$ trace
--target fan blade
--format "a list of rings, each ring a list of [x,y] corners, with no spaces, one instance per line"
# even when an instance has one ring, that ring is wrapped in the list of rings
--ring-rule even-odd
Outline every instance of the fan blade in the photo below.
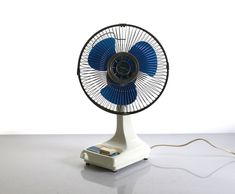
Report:
[[[139,41],[141,42],[138,42],[133,46],[132,47],[129,51],[129,53],[130,53],[136,57],[140,65],[140,71],[149,75],[149,76],[153,76],[156,74],[157,68],[157,58],[156,54],[154,50],[150,44],[144,41]]]
[[[107,69],[107,63],[110,58],[116,53],[115,48],[115,39],[113,38],[107,38],[97,43],[91,50],[88,57],[88,62],[91,67],[96,70],[101,71],[106,71]]]
[[[114,84],[110,84],[102,89],[101,92],[102,96],[114,104],[121,105],[126,105],[130,104],[136,100],[137,94],[136,87],[134,83],[131,83],[125,86],[119,86]]]

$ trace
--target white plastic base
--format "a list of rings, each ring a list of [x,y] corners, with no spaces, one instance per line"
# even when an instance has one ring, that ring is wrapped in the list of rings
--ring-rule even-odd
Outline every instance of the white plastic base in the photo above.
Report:
[[[116,171],[127,166],[144,159],[148,159],[150,152],[150,147],[137,136],[134,132],[131,127],[130,118],[126,116],[117,115],[117,127],[115,135],[109,140],[106,142],[99,144],[100,145],[105,146],[110,148],[114,148],[120,150],[120,154],[115,156],[109,156],[98,153],[93,152],[89,150],[85,149],[81,152],[81,156],[80,156],[86,163],[91,164],[108,169],[114,171]]]

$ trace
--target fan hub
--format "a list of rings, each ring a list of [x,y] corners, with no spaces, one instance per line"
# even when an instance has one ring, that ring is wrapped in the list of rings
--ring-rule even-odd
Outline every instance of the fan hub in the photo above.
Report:
[[[108,61],[108,68],[107,70],[108,76],[112,81],[121,85],[124,85],[133,82],[136,78],[138,74],[139,70],[139,64],[137,60],[132,54],[125,52],[121,52],[116,54]]]
[[[123,61],[118,62],[117,66],[116,67],[116,71],[119,75],[124,76],[126,76],[130,73],[131,69],[131,65],[127,63],[127,62],[123,60]]]

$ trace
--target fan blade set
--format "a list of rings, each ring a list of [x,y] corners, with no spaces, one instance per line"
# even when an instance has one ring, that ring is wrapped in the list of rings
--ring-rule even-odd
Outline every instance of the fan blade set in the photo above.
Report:
[[[107,73],[107,81],[108,85],[101,89],[101,94],[105,99],[114,104],[119,105],[127,105],[132,103],[137,99],[137,94],[135,82],[138,77],[134,80],[128,83],[124,84],[117,83],[112,80],[109,77]],[[116,54],[115,45],[117,40],[111,37],[100,41],[94,45],[89,54],[88,59],[88,63],[90,67],[98,71],[107,71],[108,63],[112,57]],[[150,44],[144,41],[139,41],[132,46],[128,53],[135,57],[139,64],[139,71],[140,71],[152,77],[156,74],[157,70],[157,56],[154,50]],[[127,59],[123,59],[125,63],[130,63]]]

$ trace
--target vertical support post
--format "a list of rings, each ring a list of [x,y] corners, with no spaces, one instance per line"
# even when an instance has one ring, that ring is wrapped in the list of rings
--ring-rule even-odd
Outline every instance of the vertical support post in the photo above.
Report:
[[[117,115],[117,123],[115,135],[112,137],[111,141],[113,141],[123,145],[124,147],[128,147],[128,144],[132,142],[131,141],[137,138],[139,138],[138,137],[132,127],[131,122],[130,116]]]

